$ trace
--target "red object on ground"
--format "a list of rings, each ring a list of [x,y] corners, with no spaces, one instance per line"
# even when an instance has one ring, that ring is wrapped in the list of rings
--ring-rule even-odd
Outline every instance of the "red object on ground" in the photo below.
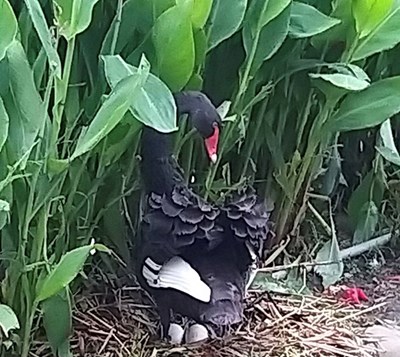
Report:
[[[352,287],[352,288],[347,287],[342,293],[341,295],[341,299],[350,303],[359,304],[361,304],[361,301],[368,301],[368,298],[362,289],[356,287]]]

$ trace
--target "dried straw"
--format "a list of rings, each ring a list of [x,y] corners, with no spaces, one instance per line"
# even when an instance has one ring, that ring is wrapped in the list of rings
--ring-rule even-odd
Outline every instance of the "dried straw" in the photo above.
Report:
[[[130,356],[153,357],[163,356],[212,357],[249,357],[253,356],[284,357],[327,357],[334,356],[353,357],[357,356],[368,357],[377,356],[377,348],[372,344],[366,344],[359,323],[360,316],[381,307],[382,303],[368,308],[352,307],[325,297],[285,296],[274,296],[280,311],[273,306],[262,292],[253,291],[248,295],[245,321],[228,337],[197,346],[183,346],[175,347],[160,343],[156,338],[158,322],[152,303],[139,287],[114,287],[103,282],[96,286],[96,290],[84,293],[77,301],[74,316],[74,335],[72,341],[72,346],[75,356],[126,357]],[[45,357],[52,355],[44,342],[36,342],[30,355]]]

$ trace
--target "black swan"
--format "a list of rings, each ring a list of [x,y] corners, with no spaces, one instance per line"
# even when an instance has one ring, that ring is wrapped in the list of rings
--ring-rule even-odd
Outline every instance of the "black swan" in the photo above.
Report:
[[[163,337],[167,337],[171,324],[171,311],[209,326],[218,327],[231,325],[242,321],[244,305],[243,300],[249,274],[263,251],[263,245],[269,230],[268,226],[269,214],[264,205],[259,202],[253,190],[249,188],[237,192],[227,197],[222,207],[208,203],[190,189],[185,182],[181,171],[174,157],[171,153],[169,135],[160,133],[146,126],[142,134],[142,176],[147,196],[144,215],[141,223],[139,244],[136,245],[138,279],[143,288],[153,296],[159,311]],[[179,92],[174,95],[179,115],[187,113],[192,125],[204,139],[207,153],[211,161],[216,161],[221,120],[213,104],[202,92]]]

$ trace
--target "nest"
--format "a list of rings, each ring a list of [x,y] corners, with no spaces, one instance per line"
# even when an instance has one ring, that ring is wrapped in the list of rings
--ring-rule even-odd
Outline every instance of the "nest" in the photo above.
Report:
[[[352,357],[359,356],[368,357],[377,356],[377,349],[362,333],[363,329],[360,325],[361,318],[376,307],[356,308],[326,297],[298,296],[275,296],[276,307],[264,293],[256,291],[249,292],[245,320],[229,336],[196,346],[173,346],[160,343],[157,339],[158,321],[151,301],[138,286],[117,288],[104,283],[97,285],[97,291],[90,290],[77,300],[74,316],[74,335],[72,341],[74,356],[126,357],[130,356],[151,357],[177,356],[200,357],[264,356],[273,357],[320,357],[339,356]],[[45,357],[52,355],[44,342],[36,342],[31,355]]]

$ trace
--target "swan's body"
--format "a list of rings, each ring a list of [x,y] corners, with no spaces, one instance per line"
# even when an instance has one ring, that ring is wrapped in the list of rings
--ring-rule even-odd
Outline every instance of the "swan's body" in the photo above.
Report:
[[[142,286],[152,294],[158,307],[164,334],[170,323],[170,310],[199,322],[219,327],[238,323],[242,320],[244,306],[243,301],[248,274],[255,261],[262,251],[263,243],[267,236],[269,215],[263,206],[258,202],[254,192],[247,190],[228,198],[223,208],[208,203],[187,187],[182,174],[169,148],[168,136],[157,132],[145,127],[142,138],[142,173],[147,194],[146,209],[141,226],[141,241],[138,247],[138,278]],[[219,117],[215,117],[214,108],[207,108],[210,129],[219,125]],[[196,107],[197,120],[202,124],[202,133],[207,132],[207,126],[202,120],[202,111]],[[177,99],[178,108],[186,105]],[[215,152],[209,152],[210,159]]]

